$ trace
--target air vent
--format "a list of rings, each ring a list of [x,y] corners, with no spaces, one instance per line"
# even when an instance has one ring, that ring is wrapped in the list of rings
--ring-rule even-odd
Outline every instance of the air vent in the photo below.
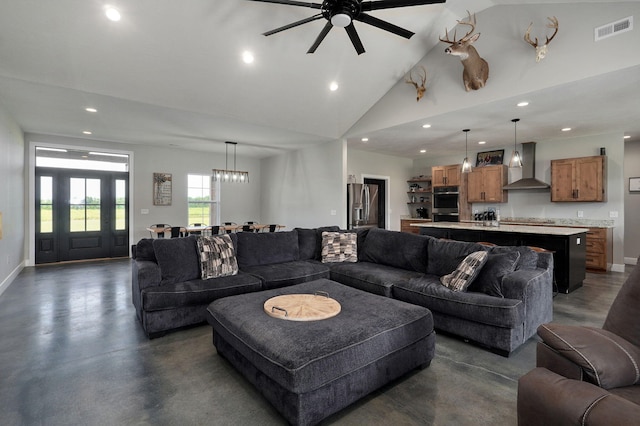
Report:
[[[595,41],[599,41],[612,36],[617,35],[623,32],[629,31],[633,29],[633,16],[632,16],[595,28]]]

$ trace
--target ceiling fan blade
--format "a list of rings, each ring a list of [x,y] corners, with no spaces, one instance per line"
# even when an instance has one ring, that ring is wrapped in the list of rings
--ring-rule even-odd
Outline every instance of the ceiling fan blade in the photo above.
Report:
[[[357,32],[352,22],[351,24],[346,27],[345,28],[346,31],[358,55],[359,55],[365,52],[365,50]]]
[[[274,29],[267,32],[263,33],[264,36],[269,36],[282,31],[299,26],[300,25],[317,20],[323,18],[323,14],[319,14],[308,18],[302,19],[304,20],[297,21],[287,25]]]
[[[306,53],[310,54],[314,53],[326,36],[333,27],[334,26],[330,23],[332,22],[327,22],[327,23],[320,33],[316,39],[314,43]]]
[[[363,11],[368,11],[386,9],[393,8],[414,6],[434,4],[444,3],[447,0],[382,0],[378,1],[370,1],[362,2],[361,9]]]
[[[271,3],[288,5],[297,6],[308,7],[316,9],[321,9],[322,4],[318,3],[306,2],[295,1],[289,0],[248,0],[250,1]]]
[[[409,39],[415,34],[410,31],[390,23],[386,21],[381,20],[365,13],[361,13],[354,19],[368,24],[395,34],[404,38]]]

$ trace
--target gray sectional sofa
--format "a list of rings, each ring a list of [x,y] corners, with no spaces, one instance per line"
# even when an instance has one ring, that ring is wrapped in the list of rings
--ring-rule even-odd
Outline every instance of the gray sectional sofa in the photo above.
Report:
[[[338,231],[337,226],[272,233],[239,233],[231,235],[239,268],[238,275],[200,280],[195,236],[171,239],[143,239],[136,245],[132,273],[132,296],[138,317],[146,334],[154,337],[178,328],[205,322],[207,305],[213,301],[227,296],[293,285],[324,278],[365,291],[425,307],[432,311],[435,328],[480,343],[503,355],[507,355],[535,334],[538,326],[552,320],[552,303],[553,259],[550,253],[538,253],[526,247],[490,247],[475,243],[441,240],[427,236],[376,229],[358,231],[357,243],[358,262],[321,263],[322,231]],[[441,276],[451,273],[468,254],[478,251],[488,251],[487,262],[466,292],[452,291],[440,283]]]

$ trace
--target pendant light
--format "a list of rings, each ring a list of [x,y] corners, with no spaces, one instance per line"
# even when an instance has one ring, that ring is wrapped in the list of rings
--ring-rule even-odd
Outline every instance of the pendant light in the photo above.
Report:
[[[236,170],[236,149],[237,143],[227,141],[225,148],[225,169],[213,169],[213,181],[228,182],[247,183],[249,180],[249,175],[247,171],[240,171]],[[229,169],[228,164],[228,149],[231,144],[233,147],[233,170]]]
[[[471,129],[464,129],[461,131],[465,132],[465,157],[462,164],[462,172],[465,173],[469,173],[471,170],[471,163],[469,162],[468,155],[468,133]]]
[[[517,123],[521,119],[517,118],[511,120],[514,124],[514,149],[513,154],[509,163],[509,168],[521,168],[522,166],[522,160],[516,146],[517,140]]]

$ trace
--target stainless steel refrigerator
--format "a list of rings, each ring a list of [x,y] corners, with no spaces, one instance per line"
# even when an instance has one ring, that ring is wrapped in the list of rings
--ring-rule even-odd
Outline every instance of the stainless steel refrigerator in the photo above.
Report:
[[[368,228],[378,227],[378,185],[368,184],[358,184],[352,183],[347,185],[347,203],[348,207],[347,216],[347,229]]]

